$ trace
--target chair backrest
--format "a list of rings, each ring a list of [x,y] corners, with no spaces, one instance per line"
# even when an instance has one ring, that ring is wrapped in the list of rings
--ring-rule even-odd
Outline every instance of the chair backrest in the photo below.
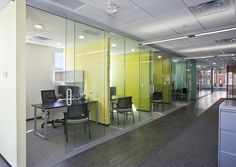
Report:
[[[187,88],[182,88],[182,92],[183,94],[187,94]]]
[[[112,96],[116,95],[116,87],[110,87],[110,98],[112,98]]]
[[[163,99],[162,92],[154,92],[153,95],[153,100],[162,100]]]
[[[79,104],[72,104],[72,105],[67,107],[67,113],[66,111],[67,119],[79,119],[88,118],[89,114],[88,110],[87,109],[87,104],[83,103]]]
[[[42,90],[41,93],[42,103],[45,104],[52,102],[56,102],[57,101],[55,93],[55,90]]]
[[[117,108],[123,109],[132,108],[132,96],[128,96],[130,97],[123,97],[118,99]]]

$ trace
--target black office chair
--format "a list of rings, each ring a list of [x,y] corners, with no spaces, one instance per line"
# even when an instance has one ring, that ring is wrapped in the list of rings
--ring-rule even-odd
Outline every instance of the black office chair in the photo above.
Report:
[[[80,103],[78,104],[75,103],[70,106],[67,107],[67,112],[64,113],[64,131],[66,139],[67,144],[68,142],[68,125],[83,124],[84,124],[84,132],[86,132],[86,124],[88,124],[89,130],[89,139],[91,139],[91,133],[89,117],[89,112],[87,108],[87,104]]]
[[[42,103],[45,104],[53,102],[56,102],[57,101],[55,93],[55,90],[43,90],[42,89],[41,94]],[[53,128],[57,128],[56,127],[53,120],[49,121],[48,120],[47,124],[52,124]],[[42,123],[41,126],[41,128],[44,128],[45,123]],[[49,114],[48,112],[48,116],[49,118]],[[46,119],[45,117],[44,119]],[[44,113],[44,110],[43,111]]]
[[[130,97],[123,97],[118,99],[117,108],[116,107],[117,112],[117,116],[118,126],[119,124],[119,113],[123,113],[124,115],[124,127],[125,125],[125,118],[127,119],[128,114],[131,114],[133,118],[133,125],[134,123],[134,113],[132,107],[132,96],[128,96]]]
[[[152,98],[152,102],[155,103],[162,103],[163,101],[163,97],[162,92],[154,92]]]

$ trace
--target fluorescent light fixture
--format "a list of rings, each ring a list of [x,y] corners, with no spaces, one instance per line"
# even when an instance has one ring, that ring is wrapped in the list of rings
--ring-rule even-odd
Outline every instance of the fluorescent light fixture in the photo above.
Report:
[[[37,29],[42,29],[43,27],[44,26],[40,24],[36,24],[33,26]]]
[[[161,56],[156,57],[159,59],[163,57]]]
[[[81,39],[85,39],[85,36],[81,35],[79,35],[78,38]]]
[[[231,28],[219,30],[208,32],[203,33],[195,34],[196,37],[201,36],[209,35],[219,33],[231,31],[236,30],[236,27],[232,28]]]
[[[235,55],[233,54],[226,54],[222,55],[218,55],[218,57],[231,57]]]
[[[217,45],[216,45],[204,47],[193,48],[180,50],[177,52],[184,53],[188,53],[201,52],[212,51],[222,49],[228,49],[235,48],[236,46],[235,42],[234,44]]]
[[[131,49],[132,52],[135,52],[135,49]]]
[[[184,36],[180,37],[172,38],[161,40],[154,41],[148,42],[144,42],[140,44],[142,45],[147,45],[156,43],[160,43],[172,41],[183,39],[185,39],[189,37],[187,36]]]
[[[115,47],[118,46],[114,43],[110,45],[113,47]]]
[[[214,63],[213,61],[213,65],[216,65],[215,61]]]
[[[188,59],[198,59],[211,58],[215,56],[204,56],[200,57],[189,57],[183,58],[187,60]]]
[[[0,12],[3,8],[4,10],[4,7],[11,1],[9,0],[1,0],[0,3]]]
[[[56,43],[56,45],[61,46],[63,44],[59,43]]]

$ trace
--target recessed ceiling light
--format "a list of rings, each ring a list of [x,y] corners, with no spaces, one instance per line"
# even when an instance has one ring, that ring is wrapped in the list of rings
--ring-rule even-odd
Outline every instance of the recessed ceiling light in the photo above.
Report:
[[[161,56],[156,57],[159,59],[163,57]]]
[[[118,46],[114,43],[110,45],[113,47],[115,47]]]
[[[36,24],[33,26],[37,29],[42,29],[44,27],[42,26],[44,25]]]
[[[132,52],[135,52],[135,49],[131,49]]]
[[[214,63],[213,61],[213,65],[216,65],[215,61]]]
[[[78,38],[81,39],[85,39],[85,36],[81,35],[79,35]]]

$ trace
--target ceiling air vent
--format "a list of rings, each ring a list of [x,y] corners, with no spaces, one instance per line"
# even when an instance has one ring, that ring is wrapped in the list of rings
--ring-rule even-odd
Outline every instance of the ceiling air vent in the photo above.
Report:
[[[236,43],[236,37],[232,38],[228,38],[226,39],[216,40],[217,45],[218,44],[223,44]]]
[[[194,15],[199,16],[204,16],[216,13],[222,12],[227,10],[235,8],[234,7],[234,5],[233,0],[212,0],[207,2],[206,2],[193,6],[189,7],[190,10]]]
[[[47,0],[49,1],[56,5],[60,7],[69,9],[74,11],[75,10],[85,5],[86,4],[78,0]]]
[[[45,37],[39,36],[34,36],[30,39],[32,40],[41,41],[48,41],[52,39],[50,39]]]

